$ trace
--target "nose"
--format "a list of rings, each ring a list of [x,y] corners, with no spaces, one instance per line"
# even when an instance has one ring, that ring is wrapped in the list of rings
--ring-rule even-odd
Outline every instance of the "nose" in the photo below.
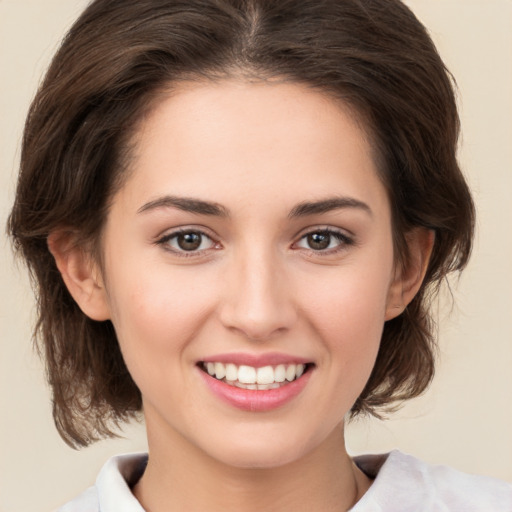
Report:
[[[296,308],[294,307],[293,292],[286,277],[287,273],[282,267],[283,262],[279,262],[269,254],[265,255],[260,252],[256,254],[248,254],[244,252],[233,265],[226,277],[224,298],[220,310],[220,320],[227,329],[240,333],[246,338],[256,341],[264,341],[272,338],[276,335],[288,331],[292,327],[297,318]]]

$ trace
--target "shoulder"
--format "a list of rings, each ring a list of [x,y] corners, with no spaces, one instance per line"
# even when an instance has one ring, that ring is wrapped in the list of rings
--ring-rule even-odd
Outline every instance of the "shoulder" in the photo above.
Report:
[[[144,512],[141,506],[132,493],[131,488],[141,476],[147,463],[147,454],[140,453],[115,456],[108,460],[99,473],[94,486],[88,489],[71,501],[59,508],[56,512],[114,512],[120,510],[124,512]]]
[[[353,509],[353,512],[379,511],[408,512],[412,510],[424,512],[491,512],[512,512],[512,484],[488,477],[467,474],[446,466],[428,464],[416,458],[398,451],[394,451],[387,455],[369,455],[355,458],[356,464],[369,475],[375,477],[374,482],[367,493]]]

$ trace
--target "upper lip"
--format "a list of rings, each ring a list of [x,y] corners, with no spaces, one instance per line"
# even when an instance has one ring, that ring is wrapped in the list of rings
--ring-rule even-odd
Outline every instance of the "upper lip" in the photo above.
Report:
[[[307,364],[312,362],[312,361],[302,357],[276,352],[272,352],[270,353],[261,354],[239,353],[232,353],[216,354],[205,358],[200,361],[205,363],[212,362],[218,362],[226,364],[230,363],[239,366],[244,365],[257,368],[267,366],[274,366],[282,364]]]

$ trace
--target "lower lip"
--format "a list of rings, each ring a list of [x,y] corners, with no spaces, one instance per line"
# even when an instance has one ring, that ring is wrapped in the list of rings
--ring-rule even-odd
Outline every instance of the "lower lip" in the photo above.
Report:
[[[211,391],[218,397],[225,402],[241,410],[253,412],[261,412],[273,410],[283,406],[295,398],[304,388],[308,382],[312,372],[311,368],[299,378],[276,389],[262,390],[253,390],[240,388],[230,385],[211,376],[200,369],[198,370],[204,381]]]

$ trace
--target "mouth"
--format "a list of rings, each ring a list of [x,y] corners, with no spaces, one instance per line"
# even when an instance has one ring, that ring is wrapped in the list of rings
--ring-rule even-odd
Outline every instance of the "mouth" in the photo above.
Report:
[[[198,367],[203,371],[215,379],[231,386],[243,389],[252,390],[268,390],[277,389],[288,385],[295,381],[311,370],[313,363],[287,364],[269,365],[260,367],[256,367],[245,365],[237,365],[232,363],[214,362],[211,361],[207,362],[202,361],[198,363]]]

